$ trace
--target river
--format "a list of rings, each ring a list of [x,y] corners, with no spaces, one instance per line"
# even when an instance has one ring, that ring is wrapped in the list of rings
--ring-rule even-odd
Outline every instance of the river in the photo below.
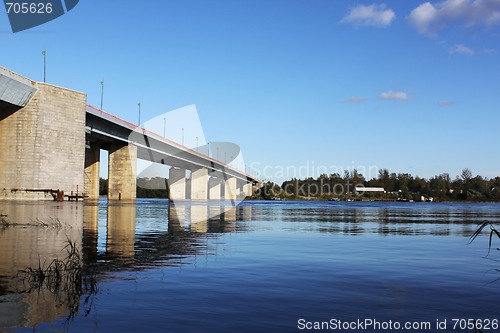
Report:
[[[499,253],[500,239],[493,238],[493,250],[488,256],[488,229],[470,245],[469,238],[484,220],[500,225],[500,205],[481,203],[417,203],[297,201],[287,202],[246,201],[236,208],[228,210],[218,205],[169,205],[168,200],[140,199],[134,203],[44,202],[0,203],[0,218],[9,224],[0,228],[0,330],[27,332],[59,331],[85,332],[298,332],[321,328],[325,331],[389,331],[472,332],[473,320],[486,332],[500,331],[500,271]],[[66,268],[57,273],[48,270],[54,260]],[[66,263],[72,260],[76,268]]]

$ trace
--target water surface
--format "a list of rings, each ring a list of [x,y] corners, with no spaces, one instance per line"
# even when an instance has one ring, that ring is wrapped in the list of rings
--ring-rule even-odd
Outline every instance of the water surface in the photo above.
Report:
[[[249,201],[217,217],[204,220],[199,216],[212,216],[225,210],[218,205],[169,206],[167,200],[138,200],[136,204],[72,203],[2,204],[0,210],[10,218],[29,220],[36,216],[47,220],[59,218],[61,226],[10,226],[0,230],[0,327],[23,331],[35,331],[106,332],[112,331],[205,332],[295,332],[304,323],[373,319],[382,322],[427,322],[432,324],[432,331],[454,331],[452,319],[500,319],[500,282],[493,282],[500,277],[496,252],[486,258],[488,238],[484,235],[468,246],[469,237],[484,219],[500,225],[500,204],[337,202],[269,202]],[[19,281],[18,271],[56,257],[63,257],[67,239],[74,239],[81,250],[86,279],[82,290],[65,292],[44,286],[38,290],[30,290],[24,281]],[[447,319],[447,329],[438,330],[435,323]],[[365,331],[389,331],[367,327]]]

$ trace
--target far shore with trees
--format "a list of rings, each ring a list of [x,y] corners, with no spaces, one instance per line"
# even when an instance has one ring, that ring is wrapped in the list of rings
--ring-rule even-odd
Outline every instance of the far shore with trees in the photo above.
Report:
[[[166,178],[158,177],[151,178],[137,178],[137,187],[136,194],[137,198],[168,198],[169,194],[167,180]],[[108,192],[108,180],[106,179],[100,178],[100,185],[99,192],[100,196],[105,196]]]
[[[463,201],[486,202],[500,202],[500,177],[489,179],[478,175],[474,176],[469,168],[464,168],[459,176],[451,178],[449,174],[445,173],[426,179],[406,173],[391,173],[386,169],[379,170],[378,177],[367,180],[355,169],[351,171],[345,171],[343,176],[337,173],[328,175],[324,173],[315,179],[311,177],[304,179],[293,179],[283,182],[281,186],[271,182],[264,183],[262,188],[255,193],[254,198],[266,200],[376,200],[399,201]],[[383,188],[382,192],[356,191],[356,187],[361,188]]]
[[[315,179],[311,177],[304,179],[291,179],[284,182],[280,185],[272,182],[265,182],[260,189],[256,189],[254,195],[248,199],[263,200],[366,200],[389,201],[463,201],[486,202],[500,202],[500,176],[490,179],[478,175],[474,176],[470,169],[464,168],[461,174],[452,179],[448,173],[439,174],[428,179],[412,175],[408,173],[391,173],[386,169],[379,170],[378,177],[366,180],[364,176],[355,169],[351,171],[345,171],[343,176],[337,173],[328,175],[324,173]],[[137,198],[169,198],[167,179],[160,177],[137,179]],[[106,195],[108,188],[108,180],[100,178],[100,195]],[[383,188],[383,191],[376,192],[366,191],[356,191],[356,188]]]

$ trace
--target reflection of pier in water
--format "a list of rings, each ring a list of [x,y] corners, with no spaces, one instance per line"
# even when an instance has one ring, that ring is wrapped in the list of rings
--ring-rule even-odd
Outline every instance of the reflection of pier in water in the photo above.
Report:
[[[164,222],[152,230],[138,230],[137,221],[137,211],[145,208],[139,203],[110,203],[106,208],[107,221],[106,226],[106,235],[99,235],[99,221],[100,213],[99,204],[87,203],[85,207],[83,234],[83,251],[85,264],[96,266],[99,272],[139,269],[160,265],[165,266],[182,264],[182,259],[202,253],[207,254],[209,250],[206,245],[206,237],[215,238],[219,233],[236,232],[236,221],[250,220],[251,214],[251,207],[237,207],[230,209],[220,205],[184,204],[169,205],[165,200],[155,211],[155,219],[161,219],[161,213],[165,215]],[[105,243],[99,248],[99,240],[105,238]]]
[[[217,237],[217,233],[234,232],[236,228],[235,224],[238,220],[247,219],[251,216],[249,207],[237,207],[227,211],[219,205],[183,205],[169,206],[167,201],[162,201],[155,213],[154,219],[160,219],[162,211],[165,217],[158,228],[144,232],[137,227],[137,210],[145,208],[139,203],[93,203],[17,202],[0,205],[0,211],[11,226],[0,227],[0,328],[13,327],[33,327],[40,323],[45,322],[68,315],[80,301],[80,295],[55,293],[46,287],[34,290],[19,279],[18,272],[29,267],[38,268],[40,263],[45,269],[53,259],[64,259],[67,254],[65,248],[70,239],[82,252],[83,272],[97,272],[97,280],[101,279],[107,272],[136,269],[145,269],[156,266],[178,265],[186,262],[189,257],[208,253],[206,237]],[[220,216],[209,218],[215,212],[222,212]],[[98,248],[104,238],[104,249]],[[98,235],[103,229],[106,234]],[[106,223],[105,229],[99,227]]]

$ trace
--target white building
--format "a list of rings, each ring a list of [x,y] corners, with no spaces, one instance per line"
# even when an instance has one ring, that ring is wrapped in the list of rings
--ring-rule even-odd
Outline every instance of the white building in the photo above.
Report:
[[[371,187],[357,186],[356,185],[355,190],[359,195],[359,193],[374,192],[380,192],[384,193],[386,192],[384,188],[382,187]]]

